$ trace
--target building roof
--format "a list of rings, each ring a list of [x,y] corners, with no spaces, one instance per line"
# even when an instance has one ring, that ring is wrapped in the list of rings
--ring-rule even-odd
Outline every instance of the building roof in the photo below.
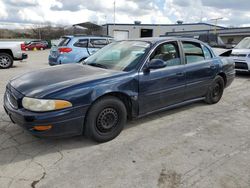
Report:
[[[175,24],[129,24],[123,23],[125,24],[117,23],[108,23],[103,25],[104,26],[114,25],[123,26],[136,26],[134,25],[139,26],[183,26],[198,25],[204,25],[214,27],[225,29],[226,27],[221,26],[217,25],[217,26],[213,24],[203,23],[191,23]]]
[[[191,23],[175,24],[134,24],[118,23],[108,23],[103,25],[99,25],[91,22],[84,22],[82,23],[75,24],[72,26],[80,26],[85,28],[94,30],[98,30],[102,28],[102,26],[108,26],[112,25],[121,26],[136,26],[134,25],[139,26],[188,26],[203,25],[225,29],[225,27],[217,25],[217,26],[212,24],[204,23]]]
[[[89,29],[93,30],[97,30],[102,29],[102,26],[100,25],[94,24],[96,23],[89,22],[86,22],[82,23],[75,24],[72,26],[79,26]]]
[[[217,33],[220,35],[224,36],[229,35],[229,36],[234,35],[250,35],[250,27],[239,27],[235,28],[225,28],[217,29],[216,32]],[[182,31],[170,32],[166,32],[166,35],[173,36],[178,35],[193,34],[191,35],[195,34],[206,33],[211,33],[215,31],[214,29],[210,29],[208,30],[204,30],[188,31]]]

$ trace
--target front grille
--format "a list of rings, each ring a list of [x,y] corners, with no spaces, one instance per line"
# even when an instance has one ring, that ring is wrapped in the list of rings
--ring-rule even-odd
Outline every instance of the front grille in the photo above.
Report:
[[[7,92],[6,96],[9,103],[13,108],[18,109],[18,104],[17,100],[13,97],[11,93]]]
[[[236,57],[246,57],[248,55],[246,54],[231,54],[231,56]]]
[[[247,63],[241,62],[235,62],[235,69],[239,69],[248,70],[248,67]]]

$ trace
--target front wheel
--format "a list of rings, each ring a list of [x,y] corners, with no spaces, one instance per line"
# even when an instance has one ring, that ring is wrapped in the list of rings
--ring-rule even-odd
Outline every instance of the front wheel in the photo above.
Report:
[[[216,76],[208,90],[207,94],[206,95],[205,102],[209,104],[214,104],[219,102],[223,94],[224,88],[224,79],[220,76]]]
[[[101,99],[94,103],[90,109],[87,115],[85,122],[85,135],[90,138],[98,142],[106,142],[111,140],[118,136],[123,129],[127,119],[127,111],[125,106],[123,102],[117,98],[115,97],[109,96]]]

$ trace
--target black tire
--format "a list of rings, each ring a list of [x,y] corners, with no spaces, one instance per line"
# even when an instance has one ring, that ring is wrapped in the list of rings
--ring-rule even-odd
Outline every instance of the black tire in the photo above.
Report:
[[[13,59],[9,54],[5,53],[0,53],[0,67],[1,69],[5,69],[9,68],[13,66]]]
[[[220,76],[216,76],[208,90],[208,91],[206,95],[205,102],[208,104],[215,104],[219,102],[223,94],[224,90],[224,79]]]
[[[111,140],[118,136],[123,129],[124,126],[127,120],[127,111],[125,106],[123,102],[117,98],[111,96],[107,96],[95,102],[91,107],[87,114],[87,116],[85,122],[85,136],[92,139],[97,142],[106,142]]]

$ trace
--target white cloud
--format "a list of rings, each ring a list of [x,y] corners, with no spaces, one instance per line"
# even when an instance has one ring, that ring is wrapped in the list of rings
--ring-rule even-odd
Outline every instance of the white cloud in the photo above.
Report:
[[[1,9],[0,14],[0,20],[1,18],[6,19],[8,17],[8,13],[7,13],[5,4],[4,3],[0,1],[0,5]]]
[[[250,17],[246,7],[250,5],[247,0],[240,0],[241,5],[237,5],[237,9],[233,8],[235,4],[234,0],[223,1],[211,0],[210,2],[203,0],[127,0],[116,0],[116,23],[132,23],[136,20],[142,21],[142,23],[156,23],[163,24],[174,23],[178,20],[182,20],[186,23],[205,21],[207,22],[214,23],[211,19],[219,17],[225,18],[218,23],[227,26],[231,25],[238,26],[250,24]],[[67,25],[88,21],[92,21],[101,24],[108,22],[113,23],[113,16],[114,0],[107,0],[103,1],[97,0],[35,0],[0,0],[0,5],[1,9],[0,14],[0,22],[36,23],[50,22],[54,24]]]

